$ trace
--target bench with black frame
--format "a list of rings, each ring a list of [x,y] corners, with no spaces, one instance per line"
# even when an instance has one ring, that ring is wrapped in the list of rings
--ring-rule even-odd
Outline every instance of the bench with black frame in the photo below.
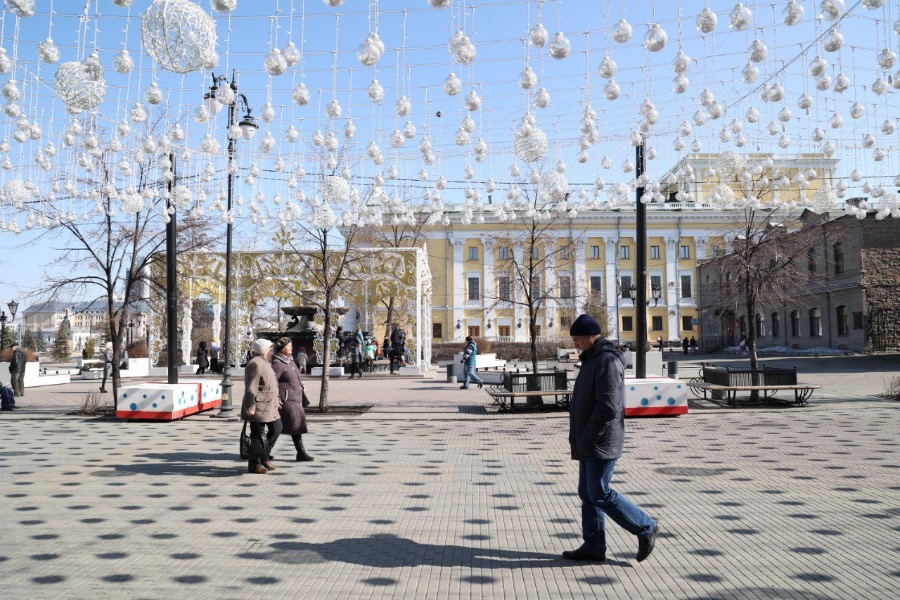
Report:
[[[798,382],[796,366],[788,369],[782,368],[768,367],[763,364],[755,371],[748,369],[735,369],[701,363],[701,376],[689,380],[688,385],[695,397],[717,401],[723,400],[729,405],[735,405],[738,392],[762,393],[765,400],[780,400],[775,397],[778,392],[788,391],[794,393],[794,404],[801,406],[806,405],[814,390],[822,387],[818,385]]]
[[[556,406],[568,410],[572,392],[568,387],[568,376],[566,371],[556,370],[552,372],[536,373],[520,373],[504,372],[500,386],[491,386],[488,391],[501,412],[511,411],[515,409],[515,399],[526,399],[526,408],[532,408],[543,406],[543,397],[550,397]]]

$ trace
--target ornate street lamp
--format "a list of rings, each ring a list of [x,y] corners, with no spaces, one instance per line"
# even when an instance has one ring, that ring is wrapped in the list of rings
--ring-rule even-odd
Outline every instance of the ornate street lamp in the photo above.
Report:
[[[5,311],[0,311],[0,352],[5,348],[5,335],[6,323],[14,321],[18,306],[17,302],[14,300],[8,303],[8,306],[11,316],[8,318]]]
[[[232,396],[232,383],[230,373],[232,361],[231,332],[232,320],[231,316],[232,296],[233,195],[234,177],[231,167],[234,161],[237,140],[230,135],[231,128],[236,122],[236,110],[241,103],[245,111],[242,118],[237,124],[241,130],[241,137],[247,141],[252,140],[258,129],[246,96],[238,91],[236,71],[234,71],[230,82],[223,76],[216,77],[213,73],[213,84],[204,98],[211,113],[216,114],[222,106],[215,97],[219,85],[230,85],[234,99],[228,106],[228,117],[226,127],[226,133],[228,141],[228,155],[229,165],[227,179],[226,259],[225,274],[225,328],[223,346],[223,355],[222,404],[218,417],[230,417],[233,409]],[[216,104],[214,108],[209,105]]]

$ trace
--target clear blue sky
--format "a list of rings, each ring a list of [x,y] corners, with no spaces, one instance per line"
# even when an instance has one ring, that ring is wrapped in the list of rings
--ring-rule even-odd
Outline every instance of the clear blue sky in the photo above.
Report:
[[[476,173],[472,186],[481,187],[484,180],[509,181],[508,167],[516,161],[511,149],[512,136],[530,101],[517,82],[526,57],[552,98],[548,108],[536,110],[538,122],[552,142],[544,169],[564,159],[570,184],[590,185],[598,174],[608,183],[630,179],[618,166],[634,153],[627,139],[639,120],[638,110],[643,99],[651,97],[661,117],[646,141],[660,153],[648,166],[651,176],[661,176],[683,153],[671,149],[680,122],[693,116],[701,90],[708,87],[727,110],[724,118],[696,127],[686,141],[700,140],[704,153],[736,148],[718,140],[721,128],[753,106],[762,113],[756,125],[745,123],[746,149],[792,154],[819,150],[809,134],[819,126],[836,145],[840,176],[858,168],[871,183],[886,183],[899,173],[898,134],[886,137],[878,130],[884,120],[899,115],[897,91],[878,97],[870,91],[873,80],[888,73],[878,68],[875,56],[886,46],[900,54],[900,36],[893,34],[900,12],[895,1],[869,11],[857,2],[845,2],[850,13],[840,27],[845,42],[840,52],[825,53],[817,39],[832,22],[816,18],[819,2],[803,0],[804,20],[793,28],[781,24],[784,2],[746,2],[754,14],[753,26],[742,32],[728,29],[732,2],[598,2],[594,0],[531,1],[511,0],[453,1],[453,9],[436,10],[425,0],[347,1],[337,10],[318,0],[240,0],[232,17],[215,14],[222,63],[216,73],[239,69],[241,86],[257,116],[268,97],[276,110],[275,122],[263,127],[254,142],[239,144],[239,161],[244,169],[255,163],[265,171],[281,155],[289,170],[303,161],[311,173],[311,134],[316,130],[329,131],[324,106],[335,97],[359,129],[350,150],[354,175],[367,179],[395,164],[407,183],[388,184],[387,191],[419,196],[426,185],[416,175],[423,166],[417,144],[428,131],[438,162],[426,168],[434,181],[440,173],[453,182],[444,202],[460,202],[467,153],[480,135],[489,146],[488,160],[480,164],[468,159]],[[224,117],[202,126],[189,117],[210,84],[209,73],[195,72],[183,77],[157,69],[141,48],[140,19],[150,0],[135,0],[130,10],[115,6],[111,0],[54,0],[37,0],[37,15],[19,21],[4,13],[2,47],[19,58],[16,79],[26,87],[21,102],[29,119],[40,123],[45,134],[41,142],[14,143],[10,157],[17,168],[0,174],[0,180],[32,178],[49,189],[49,176],[35,169],[30,157],[50,138],[56,142],[71,119],[52,91],[56,65],[38,64],[36,46],[51,32],[65,62],[83,59],[96,43],[109,87],[95,122],[104,129],[123,119],[151,81],[157,81],[169,103],[167,120],[185,127],[191,147],[208,131],[224,146]],[[35,235],[32,231],[18,236],[0,231],[5,264],[0,293],[3,303],[36,287],[59,255],[46,244],[22,252],[19,247]],[[571,42],[571,54],[562,61],[549,57],[546,48],[525,47],[522,42],[539,18],[551,36],[562,30]],[[599,141],[586,164],[577,163],[578,124],[586,98],[598,113]],[[271,47],[283,47],[290,39],[305,51],[302,62],[279,77],[268,78],[261,65]],[[400,92],[410,96],[417,136],[398,151],[391,148],[387,137],[407,120],[394,118],[394,102]],[[829,60],[828,75],[846,74],[851,84],[845,92],[818,91],[807,67],[817,53]],[[477,46],[477,59],[471,67],[453,63],[446,46],[451,34],[462,28]],[[247,201],[256,194],[289,196],[284,174],[271,174],[237,188]],[[376,68],[361,66],[355,52],[375,25],[387,49]],[[757,37],[769,47],[757,82],[749,85],[740,79],[750,44]],[[617,61],[620,98],[606,101],[597,67],[607,52]],[[680,47],[693,59],[686,94],[672,93],[672,60]],[[765,129],[785,105],[794,113],[785,128],[793,144],[783,151]],[[649,22],[658,22],[667,33],[668,43],[658,54],[645,51],[642,42]],[[761,103],[756,89],[769,78],[786,88],[784,102]],[[716,32],[701,36],[694,23],[705,4],[718,14]],[[477,127],[468,146],[456,146],[453,138],[465,114],[472,114]],[[112,70],[112,57],[126,46],[138,66],[129,76]],[[265,240],[273,227],[255,228],[242,218],[238,224],[238,241]],[[634,35],[626,45],[612,41],[610,31],[623,16],[633,25]],[[861,144],[865,133],[872,133],[889,156],[878,164]],[[302,108],[291,103],[291,90],[302,79],[312,92],[312,103]],[[211,162],[220,170],[223,160],[196,154],[182,172],[199,173]],[[388,158],[380,168],[365,160],[365,148],[374,139]],[[365,89],[376,76],[385,89],[385,99],[379,106],[366,99]],[[462,80],[462,93],[450,98],[441,88],[451,70]],[[261,155],[257,146],[268,126],[279,143],[270,155]],[[483,98],[482,110],[470,113],[463,108],[463,97],[473,88]],[[814,98],[809,114],[797,107],[797,98],[805,91]],[[853,120],[848,113],[855,100],[866,106],[865,117]],[[292,123],[301,133],[301,140],[291,145],[283,136]],[[835,111],[844,116],[843,128],[831,129],[828,123]],[[15,128],[13,120],[2,116],[8,140]],[[220,177],[208,187],[210,198],[222,186]],[[607,154],[614,167],[606,171],[599,164]],[[312,177],[306,177],[307,195],[315,194]],[[11,218],[10,208],[2,209],[2,218]],[[209,227],[221,229],[221,222],[213,219]],[[340,135],[344,119],[333,124]],[[198,2],[208,12],[208,0]]]

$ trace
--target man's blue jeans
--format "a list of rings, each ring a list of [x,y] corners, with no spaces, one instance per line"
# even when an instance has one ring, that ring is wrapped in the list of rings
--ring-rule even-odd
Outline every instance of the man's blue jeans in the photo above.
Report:
[[[473,364],[464,364],[464,379],[463,386],[468,387],[471,381],[477,384],[483,384],[483,380],[476,374],[476,366]]]
[[[578,493],[582,503],[582,525],[585,547],[592,552],[605,556],[606,548],[604,514],[608,515],[617,524],[634,535],[649,535],[656,526],[655,521],[639,508],[609,487],[616,460],[580,460],[579,465],[579,478]]]

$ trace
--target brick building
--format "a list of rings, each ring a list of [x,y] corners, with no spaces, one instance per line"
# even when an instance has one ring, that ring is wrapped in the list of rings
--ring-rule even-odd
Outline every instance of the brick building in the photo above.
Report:
[[[871,210],[863,220],[848,215],[827,221],[811,213],[804,215],[806,225],[803,230],[789,234],[797,239],[796,283],[788,300],[779,306],[770,305],[762,298],[756,320],[757,348],[784,346],[797,349],[819,347],[868,352],[900,352],[900,225],[893,219],[878,220]],[[742,334],[746,333],[748,315],[742,313],[740,307],[724,306],[719,299],[723,297],[721,270],[715,263],[719,260],[727,260],[727,255],[699,265],[701,346],[708,351],[736,345]]]

